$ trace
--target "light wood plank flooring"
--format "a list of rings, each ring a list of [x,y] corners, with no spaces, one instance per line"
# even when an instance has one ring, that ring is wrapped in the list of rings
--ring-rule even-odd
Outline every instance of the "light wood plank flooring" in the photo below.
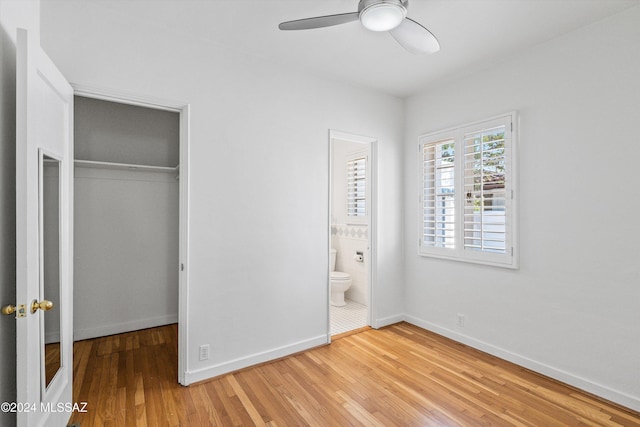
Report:
[[[187,387],[177,385],[177,327],[173,325],[75,343],[74,370],[74,402],[88,401],[88,413],[74,413],[71,422],[86,426],[252,426],[473,426],[487,425],[510,426],[640,426],[640,414],[617,406],[547,378],[406,323],[401,323],[379,330],[368,330],[336,340],[330,345]]]

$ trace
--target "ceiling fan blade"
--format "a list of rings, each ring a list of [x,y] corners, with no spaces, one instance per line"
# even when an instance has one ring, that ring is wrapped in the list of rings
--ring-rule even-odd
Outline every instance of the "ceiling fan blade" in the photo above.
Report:
[[[303,19],[284,22],[279,24],[279,30],[303,30],[327,27],[347,23],[358,20],[359,16],[359,12],[352,12],[354,13],[337,14]]]
[[[415,54],[434,53],[440,50],[440,46],[436,37],[428,30],[420,24],[406,17],[405,20],[397,27],[389,31],[389,32],[396,41],[409,52]]]

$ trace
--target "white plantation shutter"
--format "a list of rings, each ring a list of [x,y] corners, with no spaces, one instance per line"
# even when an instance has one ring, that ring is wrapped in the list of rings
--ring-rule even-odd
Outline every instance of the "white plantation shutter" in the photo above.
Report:
[[[513,125],[515,113],[444,132],[424,136],[420,138],[421,166],[421,221],[420,254],[516,268],[517,262],[514,190],[515,186]]]
[[[422,146],[423,166],[422,223],[422,245],[426,247],[445,248],[455,248],[455,195],[455,145],[453,139],[438,142],[426,143]]]
[[[367,215],[367,157],[362,155],[356,155],[347,159],[347,216],[351,222],[355,218],[365,219]]]
[[[503,123],[496,127],[480,129],[464,134],[464,190],[465,198],[463,223],[464,227],[464,249],[471,250],[505,254],[506,250],[506,164],[505,137],[506,127]]]

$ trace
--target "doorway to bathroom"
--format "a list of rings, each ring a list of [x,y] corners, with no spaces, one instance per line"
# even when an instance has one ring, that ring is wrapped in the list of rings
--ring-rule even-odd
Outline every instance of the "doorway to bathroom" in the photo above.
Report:
[[[329,295],[330,337],[349,333],[371,325],[372,289],[372,279],[373,265],[375,260],[373,247],[375,232],[372,226],[375,213],[374,193],[375,177],[375,139],[368,137],[331,130],[329,136],[330,171],[329,200]]]

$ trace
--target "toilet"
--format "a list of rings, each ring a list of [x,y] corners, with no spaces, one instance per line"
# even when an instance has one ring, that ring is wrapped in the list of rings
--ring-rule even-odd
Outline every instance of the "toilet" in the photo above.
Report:
[[[330,274],[330,304],[333,306],[345,306],[344,293],[348,290],[352,283],[352,278],[348,273],[337,271],[335,269],[337,251],[333,248],[330,249],[330,265],[331,269]]]

